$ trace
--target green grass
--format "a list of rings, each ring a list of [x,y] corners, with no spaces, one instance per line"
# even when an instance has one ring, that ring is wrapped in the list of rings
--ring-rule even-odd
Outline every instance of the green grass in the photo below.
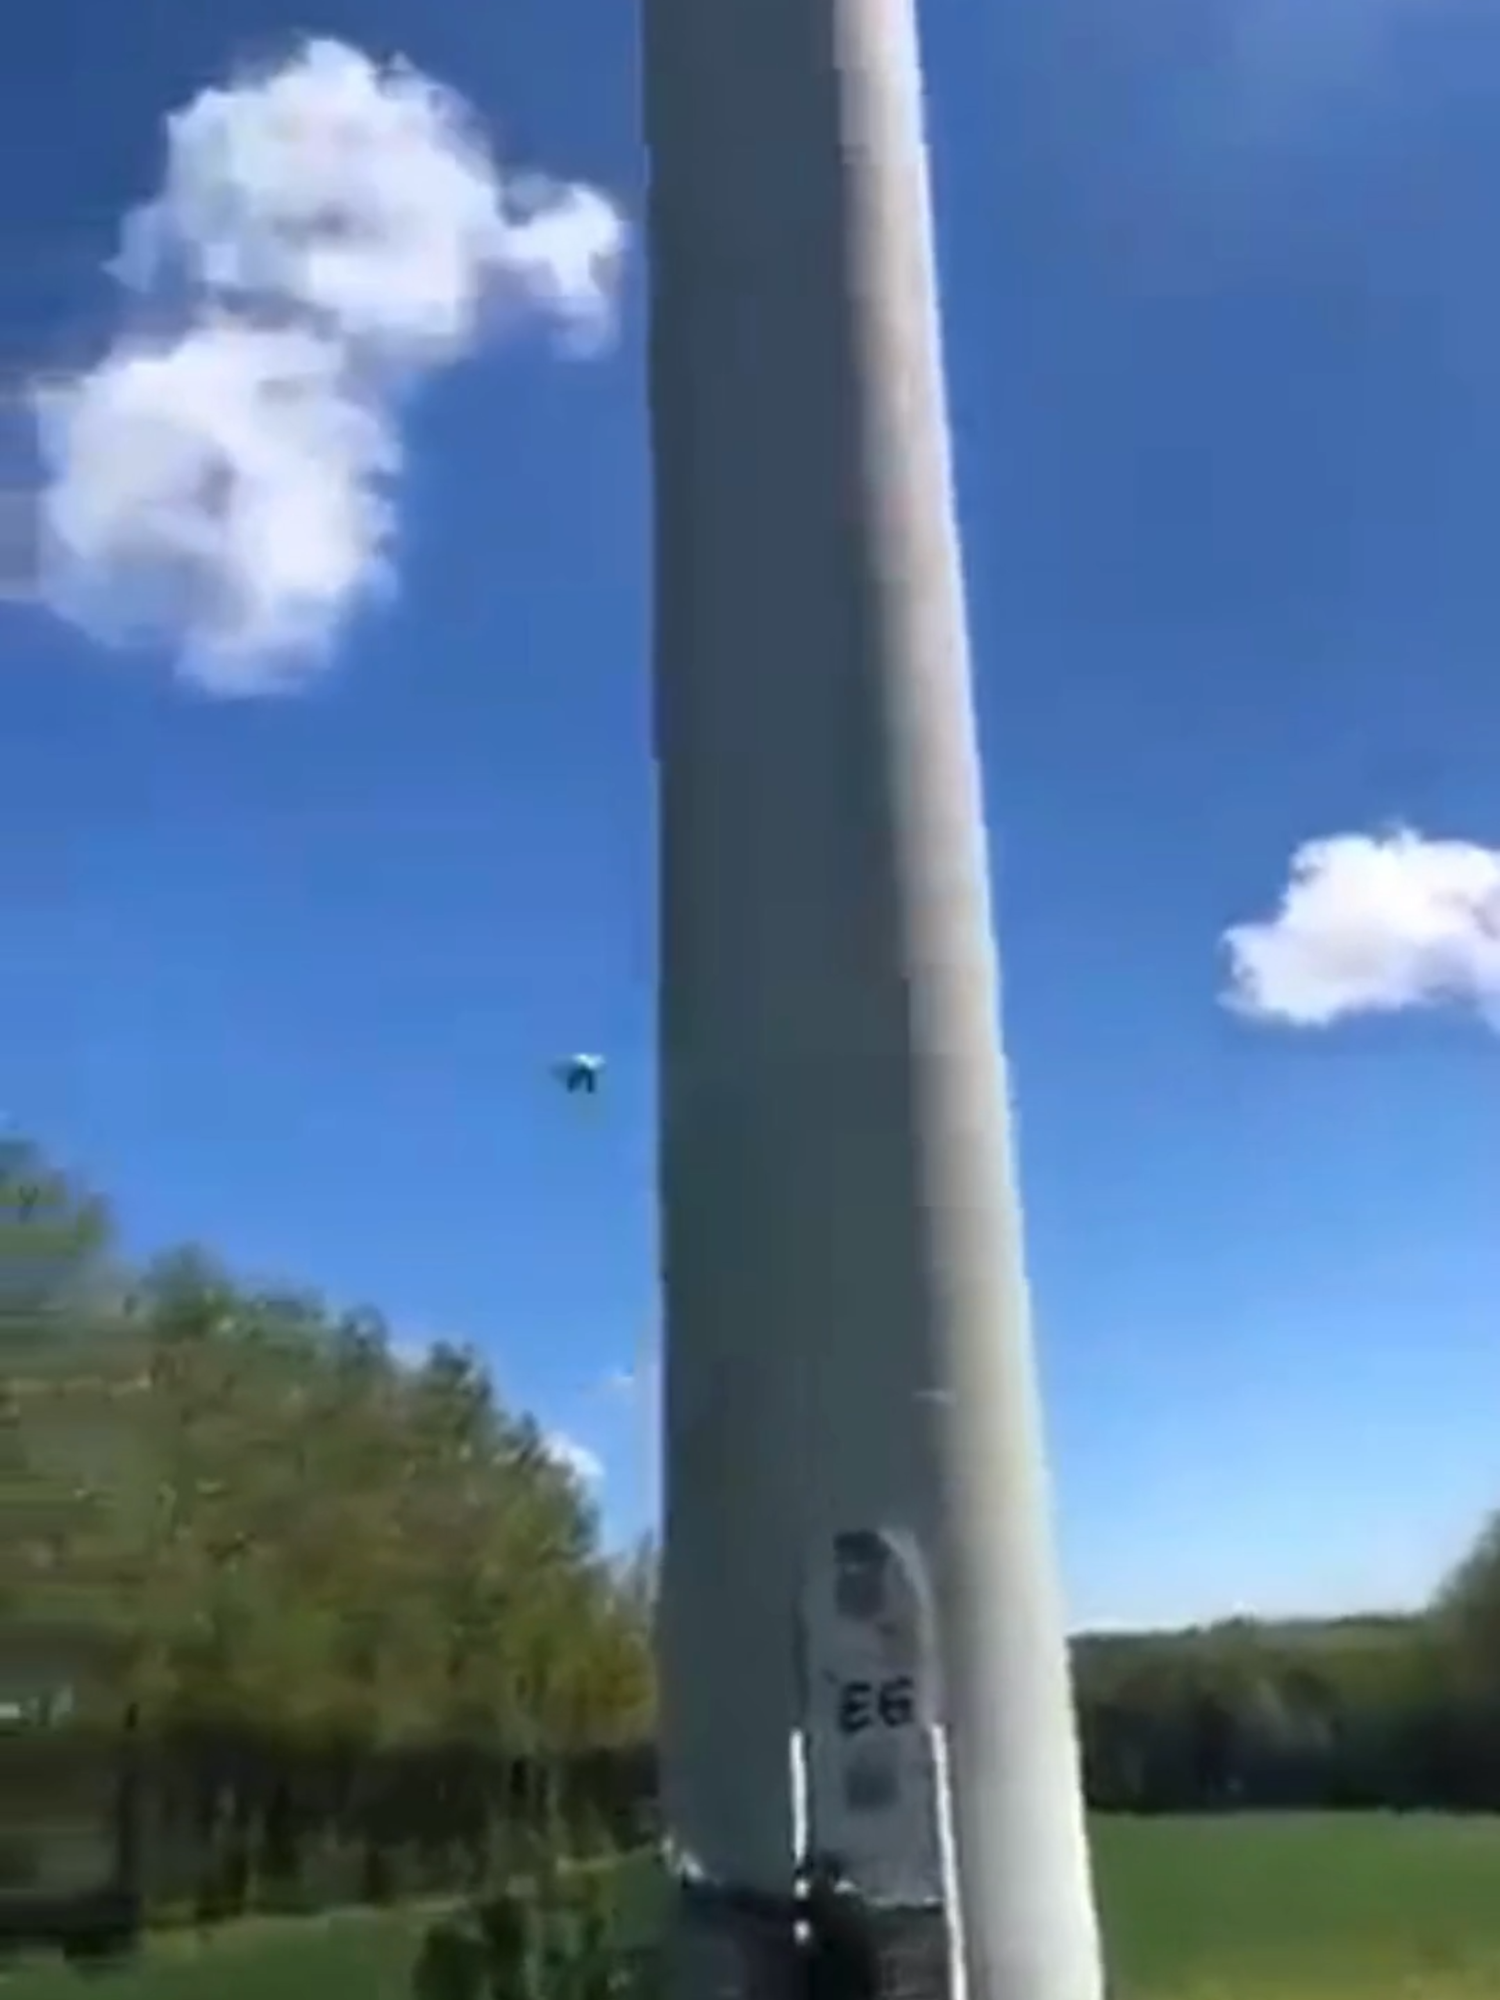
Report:
[[[1100,1822],[1095,1830],[1097,1880],[1119,2000],[1500,2000],[1500,1822],[1370,1816]],[[316,1920],[248,1922],[207,1941],[170,1937],[153,1946],[138,1969],[86,1984],[57,1967],[23,1971],[3,1986],[7,2000],[198,2000],[405,2000],[412,1958],[426,1916],[348,1913]],[[648,1921],[657,1899],[651,1873],[632,1862],[624,1882],[627,1904],[637,1921]]]
[[[432,1912],[383,1913],[355,1911],[315,1918],[247,1920],[210,1935],[172,1934],[152,1942],[129,1970],[80,1975],[54,1961],[41,1960],[0,1983],[3,2000],[408,2000],[413,1957]]]
[[[1099,1903],[1122,2000],[1481,2000],[1500,1997],[1500,1821],[1370,1815],[1099,1822],[1094,1832]]]

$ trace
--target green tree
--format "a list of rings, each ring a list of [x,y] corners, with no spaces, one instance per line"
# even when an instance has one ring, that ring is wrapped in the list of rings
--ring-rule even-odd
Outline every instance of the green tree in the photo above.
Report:
[[[84,1616],[108,1579],[102,1573],[109,1516],[107,1496],[133,1438],[134,1404],[141,1373],[105,1207],[22,1139],[0,1140],[0,1497],[8,1527],[0,1557],[0,1607],[8,1618]]]

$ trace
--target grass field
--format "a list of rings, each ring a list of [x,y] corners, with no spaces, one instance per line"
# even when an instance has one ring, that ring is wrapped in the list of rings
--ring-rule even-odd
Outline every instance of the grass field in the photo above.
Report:
[[[1100,1822],[1095,1829],[1096,1871],[1101,1912],[1122,2000],[1500,2000],[1500,1820],[1458,1820],[1425,1816],[1306,1816]]]
[[[174,1934],[150,1946],[130,1970],[77,1974],[54,1961],[41,1961],[0,1981],[4,2000],[408,2000],[410,1973],[415,1951],[430,1914],[375,1915],[362,1912],[343,1912],[326,1918],[246,1920],[204,1940]]]
[[[1095,1833],[1099,1893],[1119,2000],[1500,2000],[1500,1822],[1369,1816],[1101,1822]],[[355,1914],[298,1922],[245,1923],[202,1944],[182,1938],[163,1941],[135,1970],[87,1983],[55,1966],[23,1971],[5,1983],[4,2000],[81,2000],[96,1991],[115,2000],[403,2000],[423,1918]]]

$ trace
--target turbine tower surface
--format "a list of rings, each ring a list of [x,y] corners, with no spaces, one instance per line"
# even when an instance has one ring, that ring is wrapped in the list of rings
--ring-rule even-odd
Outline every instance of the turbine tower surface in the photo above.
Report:
[[[796,1821],[849,1832],[875,1901],[919,1903],[925,1854],[944,1855],[945,1951],[872,1975],[876,1991],[969,1994],[976,2000],[1099,2000],[1102,1983],[1012,1164],[981,794],[943,393],[916,27],[911,0],[644,0],[656,574],[655,682],[661,842],[661,1158],[665,1308],[665,1520],[661,1625],[663,1790],[668,1828],[705,1879],[680,1905],[674,1979],[685,2000],[785,1990],[792,1962],[765,1943],[790,1892]],[[855,1672],[849,1608],[861,1549],[898,1574],[906,1613],[868,1623]],[[806,1812],[788,1745],[806,1745]],[[944,1746],[952,1784],[926,1784]],[[907,1666],[880,1681],[880,1646]]]

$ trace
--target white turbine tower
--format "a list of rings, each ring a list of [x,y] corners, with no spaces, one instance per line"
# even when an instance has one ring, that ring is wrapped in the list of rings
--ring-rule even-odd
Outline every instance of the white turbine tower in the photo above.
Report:
[[[675,1973],[686,2000],[784,1989],[796,1788],[787,1743],[806,1732],[810,1819],[844,1829],[865,1931],[887,1954],[864,1972],[877,1988],[998,2000],[1099,2000],[1102,1985],[1011,1158],[962,591],[951,502],[913,0],[644,0],[652,314],[650,380],[656,527],[656,695],[661,817],[661,1158],[666,1320],[662,1743],[667,1824],[708,1880],[683,1906]],[[933,1731],[952,1742],[951,1840],[934,1828]],[[963,1914],[956,1960],[930,1891]]]

